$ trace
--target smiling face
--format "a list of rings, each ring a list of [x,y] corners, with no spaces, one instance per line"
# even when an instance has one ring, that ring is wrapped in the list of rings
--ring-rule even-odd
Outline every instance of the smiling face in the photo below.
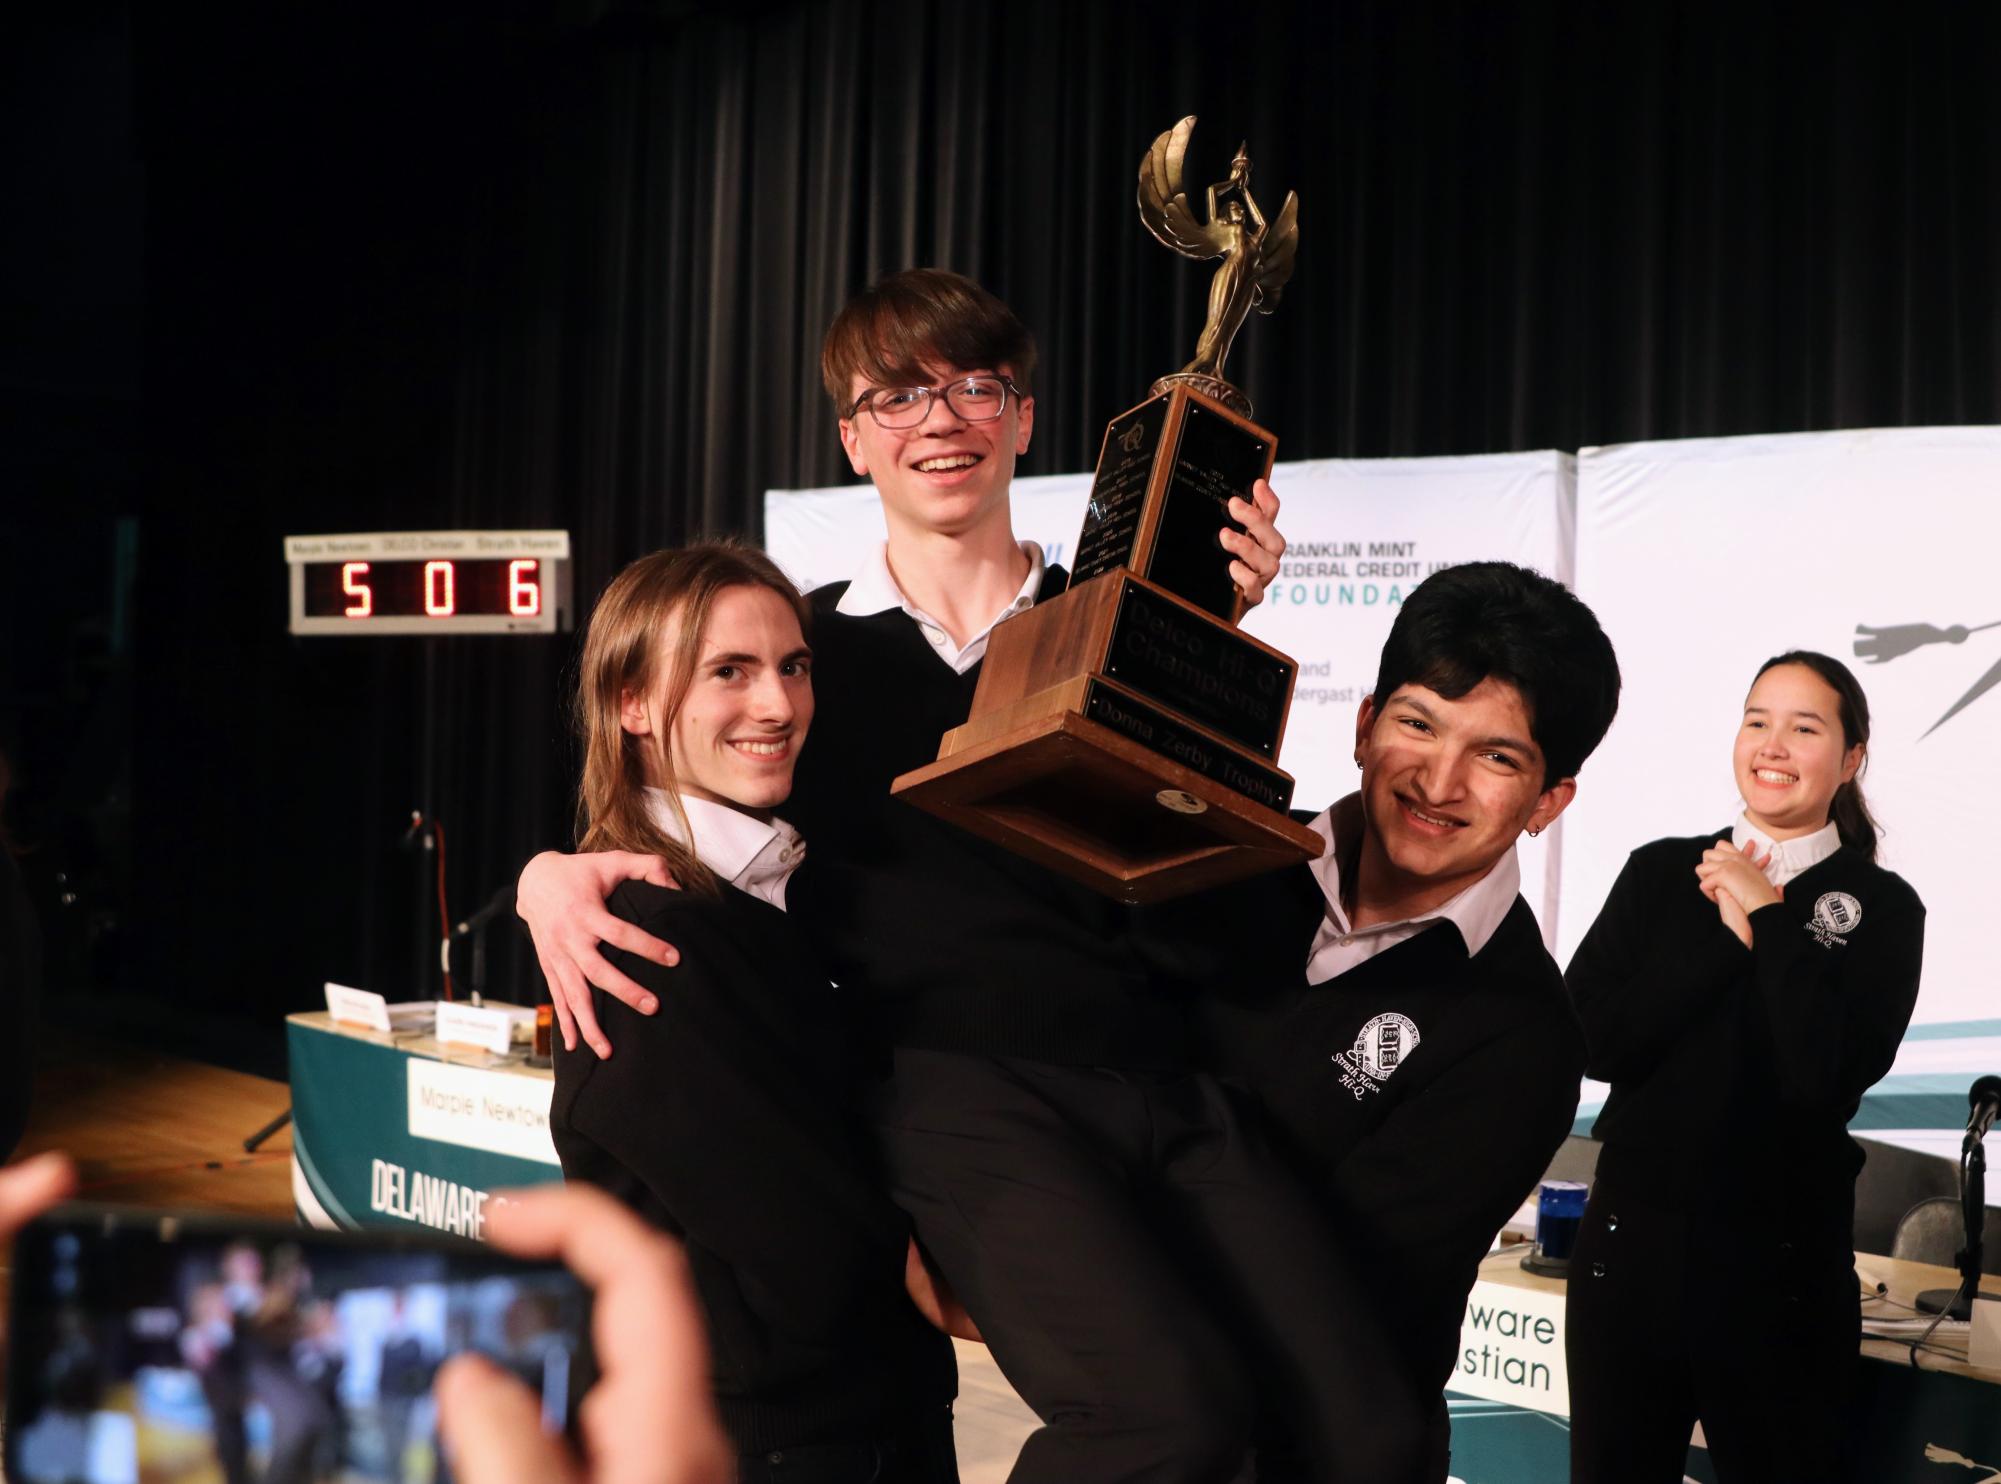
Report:
[[[1559,815],[1576,791],[1572,778],[1544,783],[1544,758],[1532,735],[1524,699],[1514,686],[1488,677],[1457,699],[1448,699],[1419,684],[1404,684],[1379,706],[1373,696],[1363,701],[1357,724],[1357,756],[1362,766],[1361,794],[1366,822],[1360,870],[1361,890],[1378,908],[1377,920],[1393,921],[1436,908],[1489,871],[1524,830],[1544,828]]]
[[[628,734],[651,739],[666,731],[673,786],[682,793],[764,815],[790,795],[796,760],[814,712],[809,655],[794,607],[770,588],[739,584],[715,595],[685,695],[671,721],[665,720],[671,665],[661,663],[662,683],[650,696],[627,692],[621,705],[621,725]],[[662,787],[662,778],[649,777],[648,783]]]
[[[1861,767],[1863,746],[1846,746],[1840,716],[1840,699],[1835,689],[1806,665],[1775,665],[1756,680],[1748,697],[1733,753],[1734,771],[1749,821],[1777,841],[1812,833],[1827,824],[1835,792]]]
[[[937,534],[963,535],[993,520],[1008,520],[1008,493],[1016,458],[1028,450],[1033,424],[1033,398],[1009,395],[1003,415],[987,422],[967,422],[942,395],[933,397],[925,421],[911,428],[883,429],[866,410],[839,421],[840,438],[855,473],[871,478],[882,500],[886,522],[897,535]],[[922,367],[926,383],[939,388],[973,375],[1010,376],[1011,367],[959,367],[927,363]],[[850,380],[850,403],[872,387],[859,373]]]

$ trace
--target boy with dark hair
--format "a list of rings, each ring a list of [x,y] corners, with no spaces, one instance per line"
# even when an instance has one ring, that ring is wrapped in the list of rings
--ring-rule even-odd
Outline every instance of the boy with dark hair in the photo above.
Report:
[[[1005,303],[964,276],[938,269],[913,269],[887,276],[851,298],[830,326],[823,343],[821,365],[823,381],[839,419],[853,416],[851,389],[857,378],[876,388],[921,384],[927,365],[1005,367],[1022,398],[1030,398],[1037,353],[1032,334]]]
[[[1455,701],[1489,677],[1512,686],[1522,698],[1543,756],[1546,781],[1573,778],[1609,728],[1617,708],[1620,679],[1613,648],[1588,608],[1563,586],[1528,569],[1503,562],[1476,562],[1449,568],[1421,584],[1401,610],[1382,651],[1373,696],[1386,698],[1411,681]]]
[[[1247,1082],[1270,1116],[1281,1152],[1308,1180],[1371,1281],[1393,1345],[1386,1356],[1432,1405],[1429,1480],[1446,1478],[1449,1436],[1440,1391],[1454,1369],[1464,1302],[1494,1235],[1531,1189],[1572,1124],[1584,1062],[1583,1041],[1529,905],[1520,897],[1515,838],[1547,829],[1574,797],[1576,772],[1610,727],[1620,684],[1615,652],[1588,608],[1558,583],[1509,563],[1449,567],[1420,583],[1397,616],[1355,730],[1360,789],[1312,822],[1330,846],[1317,862],[1204,899],[1202,915],[1226,914],[1239,927],[1217,952],[1209,1009],[1221,1066]]]
[[[1311,1479],[1403,1480],[1421,1436],[1418,1400],[1375,1363],[1374,1320],[1306,1191],[1272,1160],[1238,1096],[1198,1070],[1186,1013],[1129,910],[891,797],[892,779],[933,759],[942,733],[966,720],[988,636],[998,622],[1062,591],[1068,577],[1012,533],[1007,491],[1033,429],[1032,340],[1001,302],[961,276],[921,269],[894,275],[854,299],[828,331],[822,366],[850,465],[878,488],[888,539],[853,579],[813,593],[817,718],[784,813],[806,841],[806,859],[788,891],[788,909],[825,955],[850,1011],[894,1063],[872,1106],[893,1191],[1016,1388],[1043,1419],[1010,1476],[1016,1481],[1227,1480],[1247,1457],[1255,1402],[1272,1403]],[[626,874],[660,878],[648,857],[539,857],[522,876],[521,902],[558,1001],[601,1055],[610,1051],[587,1011],[586,978],[647,1014],[654,999],[598,956],[596,940],[660,963],[673,951],[602,912],[600,897]],[[1219,536],[1235,580],[1254,601],[1278,566],[1277,501],[1262,480]]]

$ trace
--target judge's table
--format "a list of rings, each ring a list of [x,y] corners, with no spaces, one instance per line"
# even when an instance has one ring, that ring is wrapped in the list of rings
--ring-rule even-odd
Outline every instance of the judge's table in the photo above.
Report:
[[[1519,1264],[1526,1247],[1513,1245],[1484,1260],[1462,1322],[1460,1359],[1446,1393],[1452,1421],[1452,1477],[1466,1484],[1559,1484],[1568,1477],[1569,1398],[1565,1362],[1565,1280],[1528,1274]],[[1962,1460],[1982,1477],[2001,1473],[2001,1371],[1967,1364],[1968,1325],[1941,1325],[1913,1365],[1911,1340],[1864,1336],[1857,1398],[1858,1477],[1887,1484],[1941,1480],[1940,1465]],[[1885,1291],[1862,1304],[1864,1322],[1911,1318],[1917,1293],[1958,1284],[1954,1270],[1858,1253],[1855,1266],[1866,1296],[1881,1282]],[[1711,1484],[1716,1477],[1697,1429],[1684,1470],[1689,1478]],[[1747,1312],[1741,1328],[1714,1335],[1717,1346],[1756,1346],[1761,1317]],[[1984,1278],[1981,1291],[2001,1296],[2001,1276]]]
[[[522,1055],[501,1056],[475,1047],[442,1044],[429,1034],[378,1032],[334,1020],[323,1010],[286,1017],[293,1116],[293,1202],[302,1221],[323,1228],[423,1226],[476,1239],[483,1235],[485,1201],[493,1190],[560,1180],[561,1171],[548,1126],[554,1074],[527,1066]]]

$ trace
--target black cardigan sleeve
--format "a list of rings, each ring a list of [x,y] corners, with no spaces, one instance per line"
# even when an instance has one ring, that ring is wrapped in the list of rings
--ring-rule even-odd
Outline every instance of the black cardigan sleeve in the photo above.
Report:
[[[579,1085],[564,1111],[568,1126],[637,1178],[691,1243],[705,1248],[729,1267],[746,1304],[773,1330],[806,1340],[836,1337],[867,1295],[900,1289],[908,1224],[882,1191],[824,1071],[809,1064],[814,1054],[838,1058],[840,1051],[773,1020],[785,1014],[784,988],[806,995],[835,993],[828,985],[759,986],[769,966],[690,903],[636,916],[640,925],[682,948],[676,969],[621,956],[621,967],[660,998],[658,1014],[643,1017],[599,990],[595,1008],[617,1051],[608,1061],[579,1052]]]
[[[1565,972],[1565,982],[1586,1038],[1588,1076],[1610,1082],[1645,1076],[1685,1032],[1690,1021],[1722,996],[1746,963],[1749,953],[1713,910],[1694,916],[1697,926],[1680,942],[1661,930],[1661,922],[1682,915],[1663,912],[1663,893],[1699,891],[1691,867],[1685,881],[1674,870],[1687,841],[1662,841],[1633,852]]]
[[[1925,911],[1918,897],[1898,878],[1885,872],[1854,932],[1825,944],[1798,920],[1798,908],[1781,901],[1751,913],[1755,991],[1771,1030],[1780,1100],[1796,1107],[1847,1110],[1889,1070],[1913,1012],[1919,987]]]
[[[1439,1295],[1440,1313],[1395,1315],[1425,1333],[1443,1324],[1456,1330],[1460,1306],[1495,1235],[1532,1189],[1573,1124],[1584,1057],[1581,1037],[1558,1001],[1554,1013],[1522,1021],[1462,1058],[1415,1097],[1405,1098],[1332,1172],[1329,1193],[1343,1229],[1366,1234],[1369,1259],[1418,1280],[1397,1287],[1393,1305],[1417,1302],[1413,1295]]]
[[[15,860],[0,840],[0,1039],[0,1141],[0,1161],[10,1155],[26,1129],[34,1070],[40,1007],[40,938],[31,906]]]

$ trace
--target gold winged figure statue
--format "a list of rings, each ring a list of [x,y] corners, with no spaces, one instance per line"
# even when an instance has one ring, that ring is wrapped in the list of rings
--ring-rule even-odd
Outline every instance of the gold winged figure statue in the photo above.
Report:
[[[1251,309],[1271,314],[1293,269],[1298,237],[1296,193],[1289,191],[1275,221],[1268,223],[1250,191],[1251,160],[1241,145],[1225,179],[1207,187],[1207,222],[1197,222],[1183,183],[1183,161],[1197,119],[1190,115],[1157,137],[1139,166],[1138,203],[1143,223],[1158,240],[1182,255],[1199,261],[1222,257],[1211,284],[1207,320],[1194,357],[1179,373],[1156,384],[1156,392],[1176,381],[1185,381],[1249,415],[1249,400],[1222,378],[1222,367],[1233,340]]]

